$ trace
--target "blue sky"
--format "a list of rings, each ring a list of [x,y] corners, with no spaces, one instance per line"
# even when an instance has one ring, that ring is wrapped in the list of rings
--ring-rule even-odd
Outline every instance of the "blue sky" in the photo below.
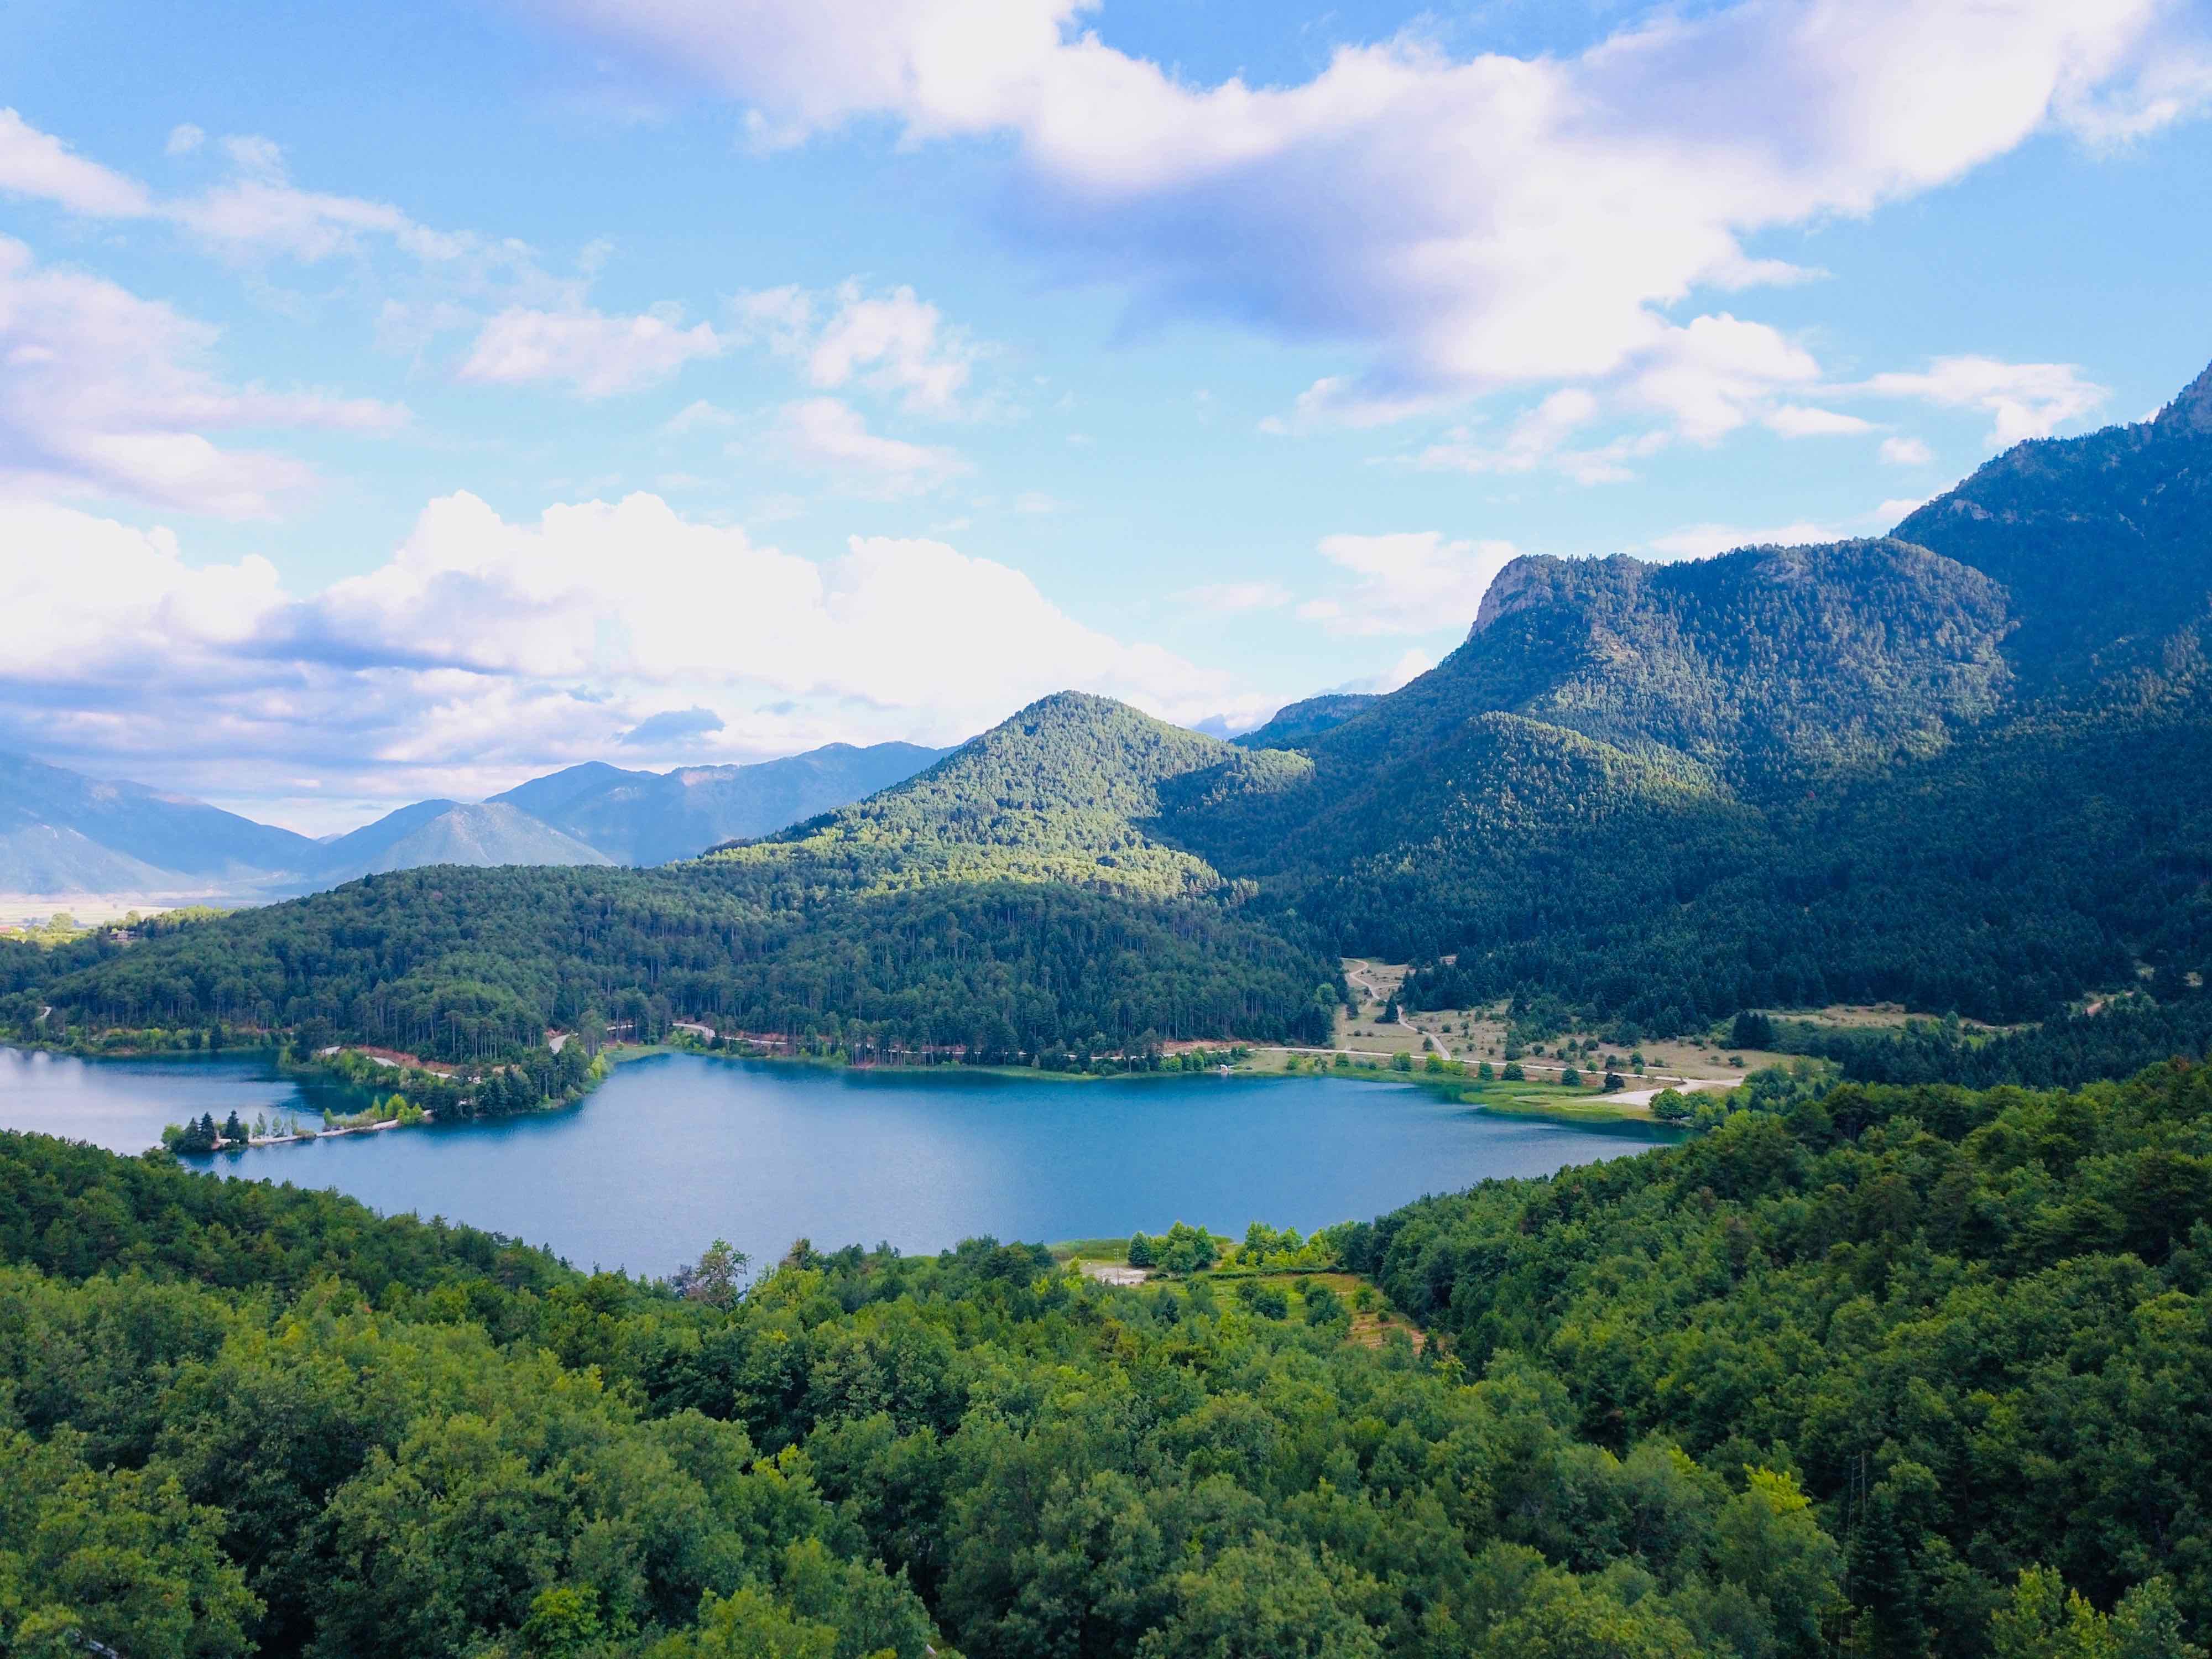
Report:
[[[2144,416],[2212,358],[2202,276],[2212,258],[2212,17],[2174,0],[1329,7],[1039,0],[563,0],[376,9],[66,3],[0,13],[0,747],[179,788],[318,832],[422,794],[479,795],[583,757],[653,765],[758,757],[832,739],[950,741],[1066,683],[1125,696],[1174,720],[1238,726],[1323,687],[1395,684],[1455,645],[1494,570],[1516,553],[1689,557],[1749,541],[1876,534],[2006,442]]]

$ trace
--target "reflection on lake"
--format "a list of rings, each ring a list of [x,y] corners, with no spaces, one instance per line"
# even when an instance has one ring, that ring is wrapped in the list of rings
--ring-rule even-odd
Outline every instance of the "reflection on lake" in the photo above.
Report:
[[[663,1275],[718,1235],[769,1261],[801,1235],[823,1248],[886,1241],[905,1250],[935,1250],[972,1235],[1039,1241],[1163,1230],[1177,1218],[1237,1233],[1253,1218],[1304,1228],[1380,1213],[1422,1194],[1627,1154],[1670,1137],[1656,1128],[1586,1127],[1476,1112],[1413,1085],[1327,1078],[1226,1078],[1202,1073],[1074,1084],[941,1069],[922,1073],[834,1070],[668,1054],[626,1064],[580,1106],[526,1119],[415,1128],[227,1154],[208,1162],[224,1174],[339,1188],[385,1212],[441,1215],[545,1244],[575,1263]],[[87,1061],[0,1049],[0,1127],[40,1130],[131,1152],[157,1142],[162,1124],[196,1116],[356,1110],[359,1097],[284,1075],[262,1055]]]

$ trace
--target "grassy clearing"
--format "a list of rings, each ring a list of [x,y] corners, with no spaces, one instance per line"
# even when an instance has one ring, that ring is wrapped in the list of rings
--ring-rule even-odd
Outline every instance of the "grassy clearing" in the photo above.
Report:
[[[1236,1303],[1242,1286],[1279,1288],[1288,1299],[1290,1321],[1303,1323],[1306,1314],[1304,1286],[1323,1285],[1340,1297],[1352,1313],[1346,1340],[1361,1346],[1380,1349],[1395,1331],[1403,1332],[1418,1352],[1427,1340],[1423,1329],[1393,1304],[1377,1285],[1361,1275],[1333,1269],[1288,1270],[1222,1267],[1193,1275],[1189,1282],[1166,1278],[1154,1281],[1159,1285],[1203,1281],[1224,1302]],[[1127,1267],[1127,1237],[1066,1239],[1047,1246],[1056,1263],[1079,1270],[1090,1266]],[[1212,1236],[1224,1252],[1237,1243],[1226,1236]]]
[[[1303,1323],[1305,1317],[1304,1285],[1326,1286],[1351,1307],[1352,1316],[1347,1340],[1360,1346],[1380,1349],[1395,1330],[1403,1332],[1417,1352],[1426,1343],[1425,1332],[1391,1304],[1378,1286],[1362,1276],[1339,1271],[1291,1272],[1231,1272],[1199,1274],[1212,1284],[1224,1301],[1235,1301],[1237,1287],[1247,1285],[1279,1289],[1289,1298],[1289,1322]]]

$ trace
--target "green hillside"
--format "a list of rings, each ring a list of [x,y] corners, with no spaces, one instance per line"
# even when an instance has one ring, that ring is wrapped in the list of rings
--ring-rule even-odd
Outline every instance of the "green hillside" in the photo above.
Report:
[[[1219,875],[1199,860],[1157,842],[1136,826],[1158,811],[1163,784],[1237,755],[1228,744],[1168,724],[1109,699],[1066,691],[1035,702],[908,781],[763,842],[732,848],[716,856],[750,866],[821,872],[819,878],[882,889],[947,880],[1013,879],[1065,882],[1139,894],[1206,894],[1222,885]]]
[[[54,1006],[48,1030],[229,1025],[316,1030],[455,1060],[491,1060],[538,1042],[546,1026],[623,1020],[652,1037],[681,1018],[841,1047],[963,1045],[973,1058],[1010,1061],[1139,1047],[1147,1040],[1326,1035],[1317,989],[1336,984],[1336,963],[1224,906],[1206,902],[1133,898],[1037,882],[955,883],[881,893],[812,893],[783,879],[788,872],[723,861],[653,870],[434,867],[379,876],[298,901],[200,921],[119,949],[103,935],[48,954],[23,945],[0,955],[0,1021],[28,1036],[40,1003]]]

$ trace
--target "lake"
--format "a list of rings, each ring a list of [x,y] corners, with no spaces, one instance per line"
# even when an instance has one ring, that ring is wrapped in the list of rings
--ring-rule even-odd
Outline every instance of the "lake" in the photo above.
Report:
[[[527,1118],[385,1132],[225,1154],[203,1162],[227,1175],[337,1188],[386,1212],[442,1216],[546,1245],[574,1263],[662,1276],[719,1236],[769,1261],[802,1235],[821,1248],[887,1242],[906,1251],[933,1251],[974,1235],[1042,1242],[1162,1231],[1177,1218],[1238,1234],[1254,1218],[1302,1229],[1378,1214],[1425,1194],[1630,1154],[1674,1137],[1645,1125],[1587,1126],[1482,1112],[1412,1084],[1321,1077],[1160,1076],[1073,1083],[969,1073],[841,1070],[669,1054],[627,1062],[580,1106]],[[0,1049],[0,1127],[40,1130],[131,1152],[158,1142],[162,1124],[198,1116],[356,1109],[359,1098],[283,1074],[262,1055],[89,1060]]]

